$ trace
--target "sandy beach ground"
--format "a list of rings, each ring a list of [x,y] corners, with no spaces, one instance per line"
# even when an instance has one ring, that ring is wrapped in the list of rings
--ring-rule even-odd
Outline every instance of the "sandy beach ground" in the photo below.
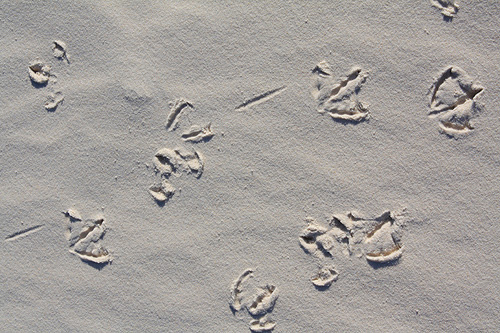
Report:
[[[240,332],[272,330],[277,332],[494,332],[500,325],[499,197],[500,187],[500,84],[500,4],[494,1],[437,1],[420,0],[374,1],[72,1],[5,1],[0,4],[1,71],[0,148],[0,330],[6,332]]]

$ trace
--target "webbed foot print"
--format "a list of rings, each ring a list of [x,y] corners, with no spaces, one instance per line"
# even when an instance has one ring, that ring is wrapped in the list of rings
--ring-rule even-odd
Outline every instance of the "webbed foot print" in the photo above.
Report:
[[[323,113],[328,113],[334,119],[355,122],[359,122],[367,118],[369,115],[368,109],[357,98],[358,92],[368,76],[367,72],[358,67],[353,67],[346,76],[335,79],[332,71],[329,65],[326,61],[322,61],[312,70],[315,75],[315,85],[312,93],[318,104],[318,112]]]
[[[342,214],[334,215],[332,220],[336,224],[340,223],[347,231],[343,233],[348,239],[346,249],[348,254],[353,254],[358,257],[364,256],[368,261],[376,261],[386,263],[399,259],[402,253],[403,247],[400,240],[400,229],[401,225],[400,218],[403,216],[398,213],[388,211],[375,218],[365,218],[353,212]],[[343,228],[335,227],[339,233]],[[399,255],[395,255],[394,252],[399,252]]]
[[[69,219],[68,231],[69,252],[78,256],[81,260],[94,263],[101,264],[109,263],[112,259],[108,250],[101,245],[101,241],[106,232],[106,226],[103,218],[86,220],[85,222],[81,219],[80,214],[74,210],[70,209],[64,213]]]
[[[382,264],[389,264],[395,262],[401,257],[404,248],[401,242],[400,227],[401,229],[403,214],[388,211],[375,218],[365,218],[354,212],[333,215],[328,227],[322,225],[311,218],[305,219],[308,224],[299,236],[299,243],[305,252],[319,258],[323,261],[342,253],[347,256],[365,257],[366,261]],[[331,265],[323,265],[315,275],[311,278],[311,282],[318,288],[327,288],[338,279],[338,271]]]
[[[439,77],[431,87],[429,91],[430,98],[429,103],[430,110],[428,114],[430,118],[437,118],[439,125],[441,131],[450,136],[457,137],[468,133],[474,129],[471,123],[471,119],[478,115],[482,111],[483,107],[480,103],[476,102],[476,98],[482,93],[484,89],[480,84],[476,82],[461,69],[454,66],[450,66],[443,71]]]

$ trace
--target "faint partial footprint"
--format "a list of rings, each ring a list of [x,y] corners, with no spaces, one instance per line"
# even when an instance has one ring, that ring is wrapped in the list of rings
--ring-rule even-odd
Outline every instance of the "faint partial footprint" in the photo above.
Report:
[[[50,82],[52,86],[50,90],[52,91],[48,96],[44,106],[47,111],[55,111],[59,105],[64,101],[64,94],[59,90],[54,88],[54,86],[57,82],[57,76],[51,73],[52,66],[46,64],[38,58],[31,62],[28,68],[29,77],[34,87],[39,88],[47,86]],[[69,57],[67,53],[67,47],[64,42],[56,40],[52,45],[53,56],[60,59],[65,59],[69,65]]]
[[[214,136],[214,132],[211,129],[211,123],[209,123],[203,127],[196,125],[191,126],[190,129],[182,134],[181,137],[184,141],[199,142],[204,141],[208,141]]]
[[[313,70],[315,77],[315,83],[312,93],[318,104],[318,112],[323,113],[328,113],[334,119],[355,122],[359,122],[368,118],[369,114],[368,109],[357,98],[358,92],[368,76],[367,72],[358,67],[353,67],[346,76],[335,79],[329,64],[325,61],[321,61]]]
[[[266,315],[265,315],[259,319],[255,319],[250,322],[250,330],[253,332],[265,332],[272,331],[275,327],[276,325],[277,324]]]
[[[243,289],[243,285],[245,281],[252,277],[253,277],[253,269],[249,268],[250,269],[247,269],[235,280],[231,286],[231,295],[230,306],[233,310],[234,311],[240,311],[242,307],[242,301],[243,297],[242,295]]]
[[[180,98],[172,102],[171,109],[167,117],[166,128],[168,131],[172,131],[176,129],[177,128],[180,115],[187,107],[193,108],[193,104],[188,101],[182,98]]]
[[[336,228],[329,229],[321,225],[311,217],[306,218],[307,226],[301,233],[299,239],[300,244],[304,250],[306,252],[320,258],[331,257],[334,253],[336,243],[347,242],[347,237],[343,231]]]
[[[49,111],[54,111],[57,109],[58,105],[64,101],[64,96],[62,92],[60,91],[56,91],[58,92],[52,93],[48,96],[48,100],[45,104],[45,109]]]
[[[453,0],[430,0],[431,5],[436,8],[440,10],[441,14],[445,17],[450,19],[454,17],[458,12],[459,8],[458,4]]]
[[[450,136],[457,137],[468,133],[474,129],[471,123],[471,119],[477,116],[483,109],[483,105],[476,101],[476,98],[480,96],[484,89],[480,84],[475,81],[460,68],[453,66],[448,66],[435,81],[429,90],[429,104],[430,110],[428,114],[430,118],[436,118],[439,122],[439,126],[441,131]]]
[[[52,45],[53,55],[54,57],[62,60],[66,60],[68,64],[70,63],[69,59],[69,55],[67,52],[67,46],[64,42],[59,40],[55,40]]]
[[[83,221],[79,213],[73,209],[69,209],[63,214],[69,218],[68,233],[67,237],[69,242],[69,252],[78,256],[81,260],[101,264],[111,263],[112,259],[110,254],[101,243],[101,241],[106,232],[106,226],[103,218],[95,219],[91,219]]]
[[[193,104],[183,98],[179,98],[174,101],[169,103],[171,107],[170,111],[167,117],[167,121],[165,126],[168,131],[174,131],[178,127],[180,116],[187,108],[194,109]],[[203,127],[198,125],[193,125],[186,131],[182,133],[181,138],[185,141],[196,143],[209,141],[214,135],[214,133],[211,128],[211,121]]]

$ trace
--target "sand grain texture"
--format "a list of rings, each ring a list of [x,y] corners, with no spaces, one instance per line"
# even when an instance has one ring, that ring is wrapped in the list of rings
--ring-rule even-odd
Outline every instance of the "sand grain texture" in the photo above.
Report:
[[[73,0],[47,2],[3,1],[0,6],[2,92],[0,96],[0,235],[0,321],[3,332],[248,332],[269,329],[278,332],[385,332],[496,331],[500,326],[499,307],[500,169],[500,86],[498,82],[500,6],[496,1],[462,1],[458,10],[444,8],[449,1],[183,1],[154,2]],[[305,253],[298,238],[309,216],[329,230],[333,215],[356,210],[370,218],[405,208],[406,220],[397,231],[375,223],[371,242],[360,237],[361,256],[345,254],[329,236],[320,239],[324,257]],[[104,265],[72,255],[66,232],[69,224],[74,222],[76,235],[94,226],[78,246],[81,255],[110,253],[113,260]],[[450,67],[466,82],[445,78],[436,94],[440,106],[455,109],[446,116],[430,114],[438,103],[427,92]],[[242,284],[240,311],[233,312],[229,304],[232,283],[249,267],[256,275]],[[247,310],[259,288],[277,287],[279,299],[266,298],[266,306],[255,305],[256,319]],[[161,149],[170,149],[179,165],[175,171],[153,159]],[[332,75],[319,102],[313,93],[318,76]],[[346,81],[353,67],[367,72],[366,81]],[[180,98],[190,103],[169,120],[169,113]],[[387,256],[399,256],[386,263],[376,261]],[[95,224],[103,215],[106,228]],[[467,89],[468,81],[482,89]]]

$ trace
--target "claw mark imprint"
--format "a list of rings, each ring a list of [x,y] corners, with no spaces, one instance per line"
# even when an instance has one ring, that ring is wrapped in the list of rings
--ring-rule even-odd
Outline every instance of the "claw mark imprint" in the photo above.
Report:
[[[270,319],[269,319],[267,315],[266,315],[258,319],[252,320],[250,323],[250,330],[253,332],[263,332],[270,331],[274,329],[276,325],[276,323]]]
[[[311,281],[315,286],[320,287],[329,287],[332,283],[338,279],[338,273],[335,269],[333,265],[327,265],[322,267],[321,267],[318,272],[311,279]]]
[[[277,88],[258,95],[244,102],[234,109],[237,111],[250,108],[252,106],[262,103],[271,99],[281,93],[287,89],[287,86],[284,86]]]
[[[35,59],[30,65],[28,68],[29,70],[29,76],[32,82],[39,85],[46,85],[50,77],[50,74],[51,66],[45,64],[38,59]]]
[[[62,92],[58,91],[58,92],[53,93],[49,96],[49,100],[45,103],[45,109],[49,111],[53,111],[56,110],[56,109],[60,103],[62,103],[64,99],[64,94],[63,96]]]
[[[193,107],[193,105],[189,102],[182,98],[175,100],[168,115],[166,125],[166,129],[170,131],[174,130],[177,126],[178,122],[178,119],[182,111],[187,107]]]
[[[231,297],[230,306],[233,310],[234,311],[240,311],[242,307],[242,301],[243,283],[250,278],[253,277],[253,269],[246,269],[233,283],[231,287]]]
[[[70,223],[68,227],[69,234],[68,235],[68,239],[70,247],[69,252],[78,256],[82,260],[101,264],[110,262],[112,259],[107,249],[102,246],[100,242],[106,232],[106,227],[103,219],[92,219],[82,223],[82,220],[73,218],[72,215],[79,215],[75,210],[71,216],[68,209],[68,212],[66,216],[70,218]]]
[[[37,225],[32,227],[31,227],[14,233],[6,237],[5,241],[13,241],[24,237],[36,232],[40,230],[45,226],[43,225]]]
[[[430,0],[431,5],[436,8],[439,9],[442,15],[449,18],[453,18],[457,13],[459,9],[459,6],[452,0]]]
[[[207,125],[203,127],[196,125],[191,126],[191,128],[186,132],[181,135],[181,138],[185,141],[197,142],[210,140],[214,135],[214,134],[211,129],[211,123],[208,123]]]
[[[171,183],[164,179],[163,179],[160,185],[153,185],[149,188],[149,192],[152,196],[157,202],[163,203],[167,201],[175,194],[175,190],[176,190]]]
[[[483,92],[484,88],[465,73],[462,69],[452,66],[448,66],[441,74],[429,90],[430,99],[429,104],[430,110],[428,114],[429,118],[438,118],[440,130],[450,136],[457,136],[466,134],[474,129],[471,123],[471,119],[481,112],[484,107],[475,99]]]
[[[312,71],[315,76],[315,84],[312,93],[318,104],[318,112],[323,113],[328,113],[333,119],[344,120],[355,122],[359,122],[367,118],[369,115],[368,109],[357,98],[358,92],[368,76],[367,72],[358,67],[353,67],[347,75],[336,80],[334,79],[332,70],[326,61],[321,61]]]
[[[69,59],[69,56],[67,52],[67,48],[66,44],[62,41],[58,40],[54,40],[52,45],[53,55],[56,58],[61,59],[65,59],[69,65],[70,62]]]
[[[193,173],[197,179],[203,174],[204,163],[202,155],[197,151],[191,152],[181,148],[171,149],[163,148],[156,153],[153,161],[156,169],[163,177],[168,178],[173,174],[179,177],[181,171],[185,172],[189,174]]]

